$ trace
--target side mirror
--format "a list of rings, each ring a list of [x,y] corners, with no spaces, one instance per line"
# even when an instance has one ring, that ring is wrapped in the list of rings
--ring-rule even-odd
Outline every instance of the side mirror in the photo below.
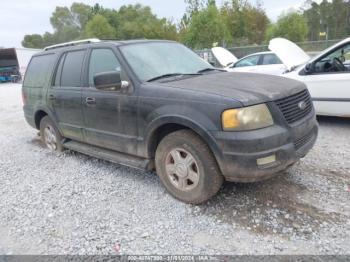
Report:
[[[313,63],[309,63],[305,65],[305,69],[304,69],[307,74],[309,74],[313,73],[314,69],[314,64]]]
[[[94,76],[94,80],[95,88],[101,90],[113,91],[127,88],[129,85],[129,83],[125,81],[121,81],[121,76],[120,72],[112,71],[110,72],[105,72],[97,74]]]

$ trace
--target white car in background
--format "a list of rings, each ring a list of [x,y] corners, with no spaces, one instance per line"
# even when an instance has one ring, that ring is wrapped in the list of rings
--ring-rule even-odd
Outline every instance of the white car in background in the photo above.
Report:
[[[220,47],[212,48],[212,53],[216,59],[224,69],[230,72],[245,72],[270,74],[277,75],[281,74],[286,71],[286,68],[277,55],[272,52],[265,52],[255,53],[244,57],[240,59],[238,59],[229,51],[224,48]]]
[[[317,114],[322,115],[346,117],[350,117],[350,38],[345,39],[322,52],[312,59],[299,47],[291,41],[281,38],[277,38],[270,41],[269,48],[272,52],[276,54],[283,63],[285,68],[283,72],[277,73],[273,72],[269,74],[279,75],[304,82],[307,86],[312,97]],[[228,71],[237,72],[251,72],[248,67],[243,67],[238,69],[227,69]],[[258,66],[254,73],[267,73],[262,66]]]

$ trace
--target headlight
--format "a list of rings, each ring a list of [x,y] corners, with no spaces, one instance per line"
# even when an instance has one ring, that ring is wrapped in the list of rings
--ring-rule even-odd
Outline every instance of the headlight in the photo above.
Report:
[[[222,124],[224,131],[240,131],[253,130],[268,127],[274,124],[271,114],[266,104],[261,104],[253,106],[238,109],[234,109],[226,110],[222,115]]]

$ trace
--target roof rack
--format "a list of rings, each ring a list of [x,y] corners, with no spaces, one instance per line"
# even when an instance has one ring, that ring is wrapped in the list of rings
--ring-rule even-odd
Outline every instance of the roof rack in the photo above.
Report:
[[[49,46],[44,48],[45,51],[55,49],[69,46],[73,46],[87,44],[100,42],[102,41],[96,38],[90,38],[92,39],[87,39],[75,41],[68,42],[54,45]]]

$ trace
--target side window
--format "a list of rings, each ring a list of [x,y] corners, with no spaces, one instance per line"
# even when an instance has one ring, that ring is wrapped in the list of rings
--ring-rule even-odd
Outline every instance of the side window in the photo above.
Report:
[[[114,53],[111,49],[93,49],[91,53],[90,61],[89,66],[89,86],[92,87],[94,86],[94,81],[93,79],[95,75],[101,73],[114,71],[121,72],[121,66],[117,58]]]
[[[263,58],[262,66],[263,65],[267,65],[282,64],[282,63],[278,57],[274,54],[265,54]]]
[[[80,50],[82,51],[77,51],[67,52],[65,57],[63,66],[62,70],[61,81],[60,86],[65,87],[80,87],[81,85],[81,80],[82,68],[85,52],[85,50]]]
[[[54,86],[60,86],[61,77],[62,73],[63,64],[65,60],[65,55],[66,57],[65,53],[60,59],[58,67],[56,72]]]
[[[51,71],[52,72],[54,61],[55,56],[54,54],[51,54],[47,55],[37,56],[32,58],[27,70],[24,81],[23,85],[29,87],[43,87],[50,76]]]
[[[241,67],[256,66],[258,64],[260,56],[256,55],[255,56],[251,56],[244,59],[238,62],[235,66],[236,67]]]
[[[342,60],[344,64],[349,65],[350,63],[350,45],[347,46],[347,47],[343,49],[341,58],[341,62]]]
[[[335,50],[331,53],[317,61],[314,68],[315,72],[320,73],[324,73],[345,72],[350,72],[350,44],[343,46]]]

